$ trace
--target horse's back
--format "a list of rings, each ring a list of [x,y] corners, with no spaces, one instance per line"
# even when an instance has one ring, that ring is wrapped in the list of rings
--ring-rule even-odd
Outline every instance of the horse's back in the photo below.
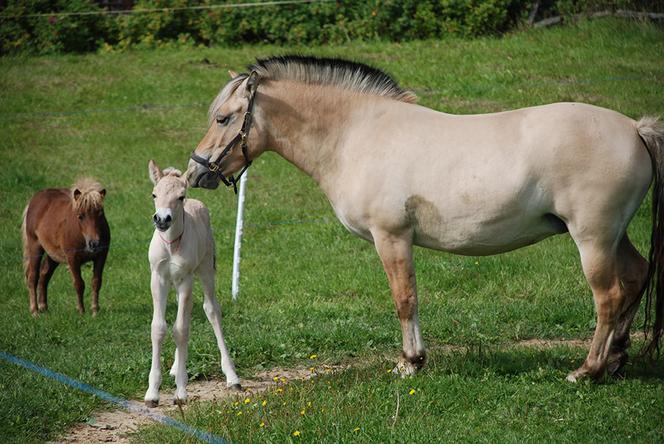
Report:
[[[65,218],[68,211],[71,211],[71,200],[69,190],[64,188],[48,188],[35,193],[27,205],[25,213],[25,226],[27,233],[33,235],[40,228],[52,227]]]

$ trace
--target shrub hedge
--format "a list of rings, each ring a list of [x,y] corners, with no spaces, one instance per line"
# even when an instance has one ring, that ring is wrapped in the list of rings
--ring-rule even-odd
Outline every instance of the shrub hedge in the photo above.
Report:
[[[57,13],[99,12],[118,5],[136,10],[213,5],[221,3],[245,3],[250,0],[201,0],[197,1],[177,0],[0,0],[0,54],[29,53],[35,54],[123,49],[133,47],[151,48],[168,45],[236,45],[245,43],[306,44],[338,43],[355,40],[389,40],[394,41],[444,37],[449,35],[472,36],[504,33],[525,22],[535,2],[524,0],[383,0],[331,1],[306,4],[277,5],[246,8],[182,9],[136,13],[73,15],[57,15]],[[539,2],[538,18],[560,14],[569,16],[586,11],[623,8],[636,9],[661,9],[660,0],[543,0]]]

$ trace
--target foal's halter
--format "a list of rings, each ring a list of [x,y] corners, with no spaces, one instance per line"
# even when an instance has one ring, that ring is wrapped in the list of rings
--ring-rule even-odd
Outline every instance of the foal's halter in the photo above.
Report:
[[[254,104],[258,83],[257,73],[253,70],[248,78],[247,85],[250,89],[250,93],[247,110],[244,114],[244,118],[243,123],[239,132],[226,146],[217,158],[213,161],[198,155],[194,152],[189,158],[209,169],[206,175],[216,175],[227,186],[233,186],[237,195],[237,183],[242,175],[249,167],[252,163],[248,155],[247,139],[252,125]],[[231,176],[227,177],[221,172],[220,165],[222,161],[239,142],[240,144],[245,163],[237,177]],[[220,141],[214,147],[213,154],[219,147]]]

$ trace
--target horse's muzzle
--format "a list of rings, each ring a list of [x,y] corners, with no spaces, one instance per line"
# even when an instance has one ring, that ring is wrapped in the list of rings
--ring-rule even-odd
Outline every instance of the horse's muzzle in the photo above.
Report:
[[[195,179],[191,185],[194,188],[200,187],[206,189],[214,189],[218,188],[220,181],[218,174],[210,171],[205,171]]]

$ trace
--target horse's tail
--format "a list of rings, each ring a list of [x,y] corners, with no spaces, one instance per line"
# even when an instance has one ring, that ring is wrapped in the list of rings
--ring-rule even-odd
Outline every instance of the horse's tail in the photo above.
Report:
[[[27,274],[29,259],[28,241],[27,228],[27,215],[29,204],[27,204],[23,212],[21,228],[21,232],[23,247],[23,256],[22,260],[23,264],[24,276],[27,283]]]
[[[658,122],[658,118],[650,117],[645,117],[636,122],[636,128],[651,158],[653,171],[652,214],[652,221],[651,244],[648,258],[649,262],[648,275],[644,290],[646,298],[644,332],[648,340],[648,329],[651,322],[651,314],[654,301],[654,322],[652,326],[652,336],[641,352],[646,355],[653,356],[659,356],[660,340],[664,332],[664,127]]]

